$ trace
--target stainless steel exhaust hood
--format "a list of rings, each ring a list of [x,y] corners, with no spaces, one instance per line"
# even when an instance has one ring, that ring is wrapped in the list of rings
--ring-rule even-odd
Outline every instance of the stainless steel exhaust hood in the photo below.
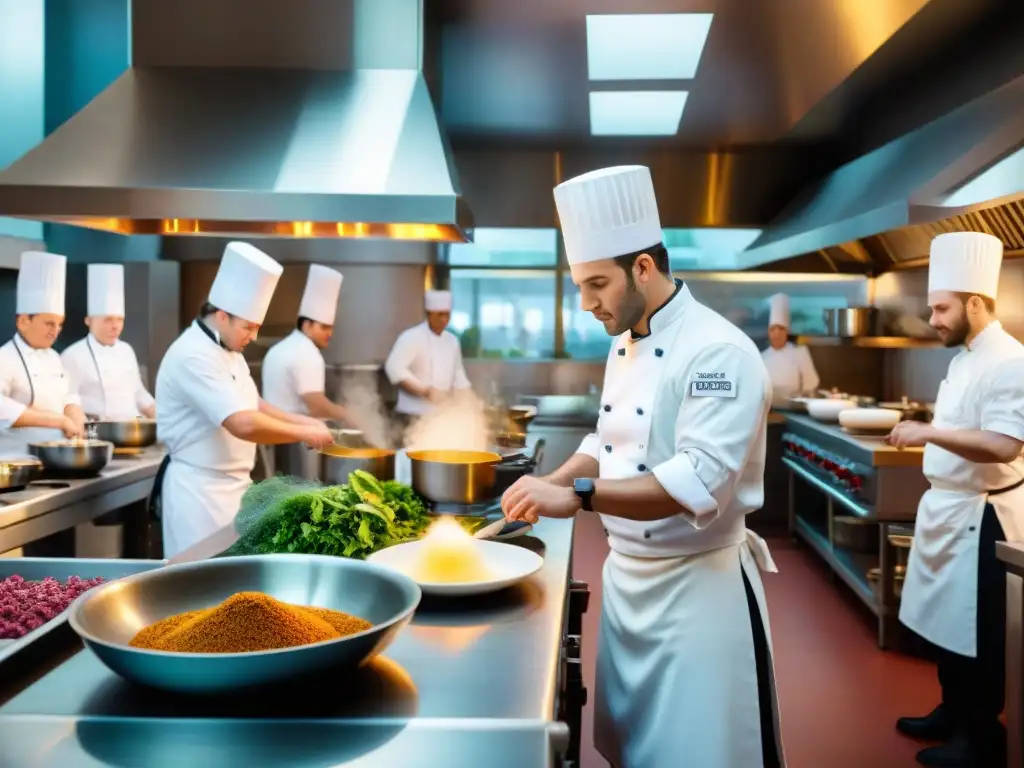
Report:
[[[141,66],[167,55],[140,55],[138,20],[133,18],[135,65],[33,150],[0,173],[0,214],[75,225],[125,234],[266,237],[383,237],[412,240],[465,241],[473,219],[462,196],[452,156],[420,69],[343,67],[261,66],[230,61],[219,67],[175,60],[173,66]],[[253,30],[239,31],[238,24],[262,24],[254,33],[270,41],[274,35],[275,3],[234,1],[239,15],[220,14],[222,29],[212,33],[201,2],[154,3],[136,0],[132,12],[149,14],[142,35],[151,37],[164,25],[180,38],[185,12],[219,55],[230,44],[250,46],[243,53],[267,46],[253,45]],[[305,0],[288,9],[290,23],[306,9],[305,30],[338,22],[314,14],[336,12],[329,3]],[[202,60],[202,41],[179,47]],[[405,3],[412,13],[422,13],[421,3]],[[410,23],[422,34],[419,18]],[[358,48],[358,40],[341,44]]]

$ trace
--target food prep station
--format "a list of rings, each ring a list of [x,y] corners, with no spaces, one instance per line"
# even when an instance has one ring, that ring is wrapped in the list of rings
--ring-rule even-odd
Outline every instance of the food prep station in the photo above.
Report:
[[[276,766],[394,765],[409,766],[571,766],[578,762],[581,712],[586,696],[579,664],[580,634],[589,593],[586,585],[571,582],[573,520],[547,520],[533,532],[501,546],[526,546],[544,557],[543,569],[522,584],[490,595],[446,600],[424,597],[412,621],[384,653],[359,671],[325,675],[315,683],[219,698],[173,695],[137,687],[114,674],[87,650],[67,622],[65,614],[19,641],[19,648],[0,662],[0,765],[75,768],[200,764],[215,755],[217,765]],[[226,528],[174,560],[181,563],[214,557],[233,543],[235,532]],[[52,560],[54,568],[87,577],[91,563],[84,560]],[[160,567],[158,560],[125,568]]]

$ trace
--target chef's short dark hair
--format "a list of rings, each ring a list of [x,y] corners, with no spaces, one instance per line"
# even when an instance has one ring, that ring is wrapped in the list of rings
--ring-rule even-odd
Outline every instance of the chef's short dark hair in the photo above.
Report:
[[[963,303],[966,306],[967,301],[971,298],[975,296],[980,299],[986,309],[990,314],[994,314],[996,310],[996,303],[994,299],[990,297],[978,294],[967,292],[955,292],[955,294]]]
[[[304,326],[307,322],[311,323],[315,322],[311,318],[304,316],[299,315],[297,319],[296,326],[297,330],[302,331]]]
[[[667,276],[671,276],[671,272],[668,252],[663,243],[659,243],[651,247],[616,257],[613,261],[629,275],[637,259],[643,254],[648,254],[654,262],[659,272]]]
[[[208,301],[204,301],[199,310],[199,317],[202,318],[208,317],[217,312],[222,310]],[[230,317],[234,316],[229,313],[225,312]]]

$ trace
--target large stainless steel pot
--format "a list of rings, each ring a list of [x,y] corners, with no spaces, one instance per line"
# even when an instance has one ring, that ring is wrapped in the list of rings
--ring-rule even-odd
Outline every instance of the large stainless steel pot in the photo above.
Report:
[[[395,479],[395,451],[371,448],[352,448],[335,445],[320,450],[320,479],[322,483],[340,485],[348,482],[349,475],[356,470],[365,470],[381,481]]]
[[[98,440],[110,442],[117,448],[144,448],[155,444],[157,437],[156,421],[152,419],[138,418],[133,420],[119,421],[98,421],[90,423],[88,427]]]
[[[114,449],[113,443],[99,440],[73,440],[58,440],[39,443],[29,443],[28,448],[29,452],[40,460],[46,469],[62,472],[69,472],[85,474],[98,473],[111,461]]]
[[[480,451],[434,450],[408,451],[411,468],[412,486],[415,491],[429,501],[445,504],[474,504],[494,499],[497,475],[496,467],[503,459],[498,453]]]
[[[824,310],[824,317],[827,335],[848,338],[870,335],[874,331],[875,309],[870,307],[851,307],[844,308]]]
[[[879,545],[878,527],[876,523],[853,517],[836,517],[833,522],[833,543],[837,548],[862,553],[873,553],[878,551]]]
[[[23,459],[13,459],[0,461],[0,490],[9,491],[23,488],[42,474],[43,464],[37,459],[25,458]]]

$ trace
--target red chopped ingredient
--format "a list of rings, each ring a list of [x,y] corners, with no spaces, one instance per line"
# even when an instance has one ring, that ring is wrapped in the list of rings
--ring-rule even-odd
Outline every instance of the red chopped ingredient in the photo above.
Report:
[[[40,581],[26,581],[22,576],[14,575],[0,581],[0,639],[17,639],[58,616],[80,595],[105,581],[102,577],[84,579],[73,575],[64,584],[49,576]]]

